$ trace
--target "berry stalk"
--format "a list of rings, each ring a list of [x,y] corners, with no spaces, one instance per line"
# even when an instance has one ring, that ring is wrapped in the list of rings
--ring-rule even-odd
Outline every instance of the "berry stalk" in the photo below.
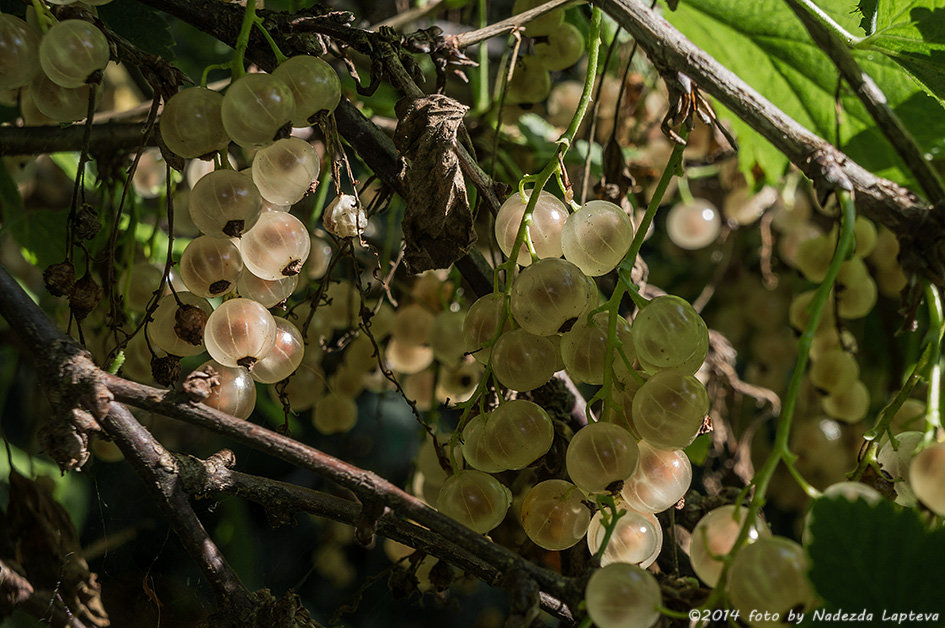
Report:
[[[712,609],[719,603],[725,594],[726,575],[738,551],[745,543],[763,504],[769,483],[779,463],[783,461],[791,470],[796,456],[790,450],[788,444],[794,412],[814,335],[826,306],[842,263],[853,252],[855,237],[854,226],[856,215],[852,195],[847,190],[838,190],[836,194],[842,211],[842,217],[837,247],[825,277],[819,286],[809,306],[810,318],[798,342],[798,356],[793,369],[780,418],[777,426],[773,450],[753,480],[755,492],[748,507],[748,512],[732,549],[726,557],[718,581],[718,585],[703,605],[703,609]],[[808,495],[817,496],[818,492],[793,472],[795,478]]]

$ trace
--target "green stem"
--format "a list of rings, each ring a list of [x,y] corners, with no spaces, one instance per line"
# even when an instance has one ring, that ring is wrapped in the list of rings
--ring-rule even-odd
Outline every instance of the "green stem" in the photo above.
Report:
[[[602,557],[616,528],[617,523],[621,517],[628,512],[622,509],[618,509],[614,497],[610,495],[596,496],[596,501],[602,512],[602,516],[601,520],[605,530],[605,533],[600,546],[594,557],[599,561]],[[608,515],[606,509],[610,510]]]
[[[230,68],[232,64],[226,63],[222,63],[218,64],[212,64],[206,67],[205,68],[201,76],[201,87],[207,87],[209,77],[209,73],[214,70],[225,70]]]
[[[935,442],[937,433],[941,428],[941,394],[942,370],[942,360],[940,359],[935,361],[932,368],[929,379],[929,387],[927,400],[925,433],[923,439],[923,444],[929,445]]]
[[[688,181],[689,177],[688,172],[686,177],[680,177],[678,182],[679,194],[682,201],[687,205],[692,205],[694,202],[694,197],[690,189]]]
[[[256,16],[254,20],[254,23],[262,33],[270,47],[276,59],[277,65],[282,64],[288,58],[281,50],[269,32],[265,27],[263,23],[263,18]]]
[[[491,357],[489,362],[486,366],[485,370],[473,394],[467,402],[456,428],[450,437],[448,454],[453,474],[458,474],[461,470],[460,463],[454,453],[455,448],[459,445],[459,439],[463,430],[470,420],[472,411],[476,406],[478,401],[485,392],[487,385],[491,378]],[[504,319],[500,326],[496,336],[500,335],[504,325]]]
[[[855,36],[847,31],[835,21],[817,5],[810,0],[797,0],[797,2],[821,23],[825,27],[831,31],[847,45],[852,48],[861,43],[864,39]]]
[[[231,69],[232,77],[234,81],[242,77],[245,73],[244,63],[245,55],[247,49],[252,28],[257,19],[255,11],[256,7],[256,0],[247,0],[241,28],[234,49],[235,53],[230,65]]]
[[[557,151],[537,175],[526,175],[519,183],[520,192],[528,182],[534,184],[512,248],[510,259],[497,269],[497,276],[500,269],[506,270],[506,294],[511,291],[511,273],[515,268],[521,248],[525,242],[528,227],[531,223],[532,215],[540,194],[551,177],[557,173],[564,156],[568,151],[589,106],[595,82],[599,56],[601,12],[599,8],[594,6],[588,42],[588,68],[580,101],[568,128],[556,142]]]
[[[874,459],[880,438],[887,433],[891,436],[890,426],[895,415],[922,379],[927,377],[930,384],[928,391],[928,404],[926,410],[926,435],[924,440],[932,442],[937,428],[941,425],[940,412],[938,405],[940,397],[940,377],[937,371],[937,358],[940,354],[943,334],[945,330],[945,316],[940,295],[935,287],[927,284],[925,290],[930,322],[930,326],[925,339],[925,346],[919,358],[913,366],[905,382],[895,396],[881,411],[874,426],[864,434],[863,438],[870,442],[854,470],[849,476],[853,481],[861,478],[866,469]]]
[[[51,26],[57,23],[57,20],[45,3],[40,0],[32,0],[32,5],[36,14],[37,20],[41,33],[45,33]]]
[[[685,145],[681,144],[676,144],[639,225],[635,234],[629,250],[621,265],[623,271],[625,267],[629,277],[629,271],[632,267],[641,248],[647,232],[653,220],[668,186],[673,176],[682,173],[681,167]],[[684,131],[681,135],[684,140],[688,135],[688,131]]]
[[[769,483],[780,462],[795,459],[788,446],[793,417],[813,338],[818,327],[824,309],[828,301],[841,265],[853,250],[854,239],[855,209],[853,199],[849,192],[841,190],[836,192],[842,211],[842,219],[838,244],[824,280],[820,284],[809,306],[810,318],[798,343],[798,356],[792,373],[780,418],[777,426],[773,450],[753,479],[755,490],[737,539],[724,561],[718,584],[702,608],[714,608],[725,595],[725,576],[737,552],[745,543],[763,505]]]
[[[492,345],[502,331],[508,318],[508,302],[512,284],[511,277],[517,265],[518,257],[522,246],[526,241],[528,228],[541,191],[560,166],[563,157],[567,152],[589,106],[596,77],[600,42],[600,28],[602,13],[598,7],[593,7],[588,40],[588,69],[580,102],[570,124],[562,136],[558,139],[556,152],[541,171],[536,175],[526,175],[519,183],[520,192],[526,183],[534,184],[516,235],[509,259],[495,270],[495,283],[498,288],[498,274],[505,270],[506,284],[504,291],[506,304]],[[454,473],[460,471],[452,453],[458,443],[461,432],[471,416],[471,412],[484,393],[492,372],[491,359],[476,389],[464,409],[456,429],[450,439],[450,455]],[[529,252],[535,251],[530,245]]]
[[[491,102],[489,79],[489,63],[487,41],[483,41],[478,44],[478,59],[479,65],[476,69],[475,82],[473,116],[480,115],[486,112],[490,106]],[[488,24],[487,0],[478,0],[479,29],[485,28]]]
[[[607,356],[605,362],[609,366],[604,369],[603,385],[587,403],[588,417],[592,403],[601,399],[606,404],[610,403],[612,395],[614,352],[623,345],[618,339],[616,329],[619,310],[624,294],[629,292],[631,298],[639,308],[645,307],[648,303],[629,279],[630,272],[638,254],[645,234],[654,217],[671,179],[680,168],[685,145],[678,144],[674,149],[661,176],[654,194],[649,203],[640,227],[636,233],[627,254],[618,267],[618,282],[611,297],[601,309],[608,312]]]
[[[680,619],[689,619],[690,617],[689,613],[678,611],[673,610],[660,605],[657,608],[658,612],[663,615],[671,618]]]

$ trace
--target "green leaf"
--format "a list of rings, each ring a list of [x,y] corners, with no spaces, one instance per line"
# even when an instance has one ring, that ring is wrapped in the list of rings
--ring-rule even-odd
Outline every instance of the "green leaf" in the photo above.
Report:
[[[930,93],[945,103],[945,0],[882,0],[879,4],[875,22],[875,31],[857,47],[881,52],[896,62]]]
[[[20,213],[14,220],[9,221],[9,228],[15,240],[21,248],[26,258],[41,269],[55,263],[62,262],[65,256],[66,228],[68,220],[68,210],[31,210]]]
[[[879,0],[860,0],[857,7],[857,11],[862,15],[859,25],[863,30],[866,35],[870,35],[874,33],[876,29],[876,25]]]
[[[711,434],[704,434],[697,437],[689,446],[685,448],[685,452],[692,463],[698,466],[703,464],[708,456],[711,445]]]
[[[124,0],[100,6],[98,10],[99,18],[114,31],[142,50],[160,56],[169,61],[173,61],[175,42],[165,15],[134,0]]]
[[[835,102],[839,74],[830,59],[812,41],[806,29],[782,0],[685,0],[676,12],[665,16],[695,43],[739,76],[796,121],[826,140],[834,143],[838,138]],[[854,53],[861,66],[876,82],[923,150],[933,155],[945,148],[945,113],[940,103],[929,97],[896,62],[874,51],[859,50]],[[840,146],[850,157],[876,173],[913,188],[913,179],[855,95],[845,88],[841,93]],[[740,158],[743,172],[758,164],[770,180],[776,180],[788,162],[775,148],[727,111],[720,109],[720,116],[731,120],[742,147]],[[832,11],[849,23],[854,5],[851,1],[844,10],[838,6]]]
[[[945,529],[929,531],[914,510],[900,508],[886,499],[872,506],[862,499],[853,502],[840,497],[835,499],[821,498],[814,503],[811,513],[809,554],[811,562],[810,578],[817,592],[825,601],[828,609],[841,609],[846,612],[858,612],[864,609],[873,615],[872,620],[858,625],[890,625],[890,613],[939,613],[936,621],[894,623],[898,625],[940,626],[945,615],[945,597],[942,593],[942,584],[945,580]],[[882,622],[883,612],[888,620]]]
[[[34,479],[45,476],[53,485],[53,498],[66,509],[77,529],[81,530],[88,512],[89,485],[83,475],[73,473],[63,474],[55,463],[46,458],[32,455],[9,443],[10,453],[9,459],[4,450],[0,450],[0,482],[6,482],[11,470],[10,464],[12,460],[13,468],[22,475]],[[12,381],[12,374],[4,372],[4,382]]]

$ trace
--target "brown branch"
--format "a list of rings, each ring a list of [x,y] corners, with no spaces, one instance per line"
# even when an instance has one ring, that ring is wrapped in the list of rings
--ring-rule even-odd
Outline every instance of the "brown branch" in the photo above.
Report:
[[[85,125],[76,124],[63,128],[56,126],[18,127],[10,126],[0,126],[0,155],[10,156],[19,155],[32,155],[68,151],[78,151],[82,150]],[[91,152],[95,155],[134,149],[141,145],[157,146],[154,132],[145,134],[146,125],[142,123],[114,123],[92,124],[90,142]]]
[[[655,12],[633,0],[592,0],[634,37],[663,76],[674,80],[678,72],[686,75],[776,147],[813,182],[822,198],[838,189],[852,189],[858,212],[884,225],[896,234],[900,242],[900,263],[907,274],[922,276],[939,285],[945,285],[945,248],[939,245],[945,238],[945,217],[939,212],[928,212],[929,207],[906,188],[870,173],[828,142],[808,130],[788,116],[733,73],[696,46]]]
[[[534,564],[433,509],[374,473],[361,469],[290,438],[200,404],[179,398],[171,392],[142,385],[102,372],[62,334],[1,265],[0,268],[0,313],[41,363],[39,368],[53,368],[50,361],[70,360],[71,376],[45,380],[46,393],[71,398],[79,397],[74,387],[85,393],[90,381],[114,391],[116,400],[211,430],[297,466],[315,471],[351,491],[362,500],[377,502],[429,529],[458,547],[488,563],[500,574],[514,568],[528,575],[547,593],[568,603],[580,596],[569,579]],[[112,434],[151,490],[157,490],[162,504],[190,508],[173,479],[175,461],[120,405],[112,403],[108,412],[99,416],[100,423]],[[196,520],[173,519],[179,514],[167,513],[185,545],[201,563],[205,573],[220,595],[227,595],[239,603],[244,603],[235,581],[228,578],[224,559],[201,545],[204,533]],[[71,352],[55,349],[56,344],[74,348]],[[74,359],[76,352],[82,360]]]
[[[378,501],[400,515],[411,519],[444,537],[451,539],[458,546],[482,558],[501,571],[516,567],[528,573],[549,593],[567,600],[569,595],[569,579],[532,564],[509,550],[470,530],[372,472],[366,471],[295,440],[252,423],[225,414],[209,407],[178,398],[171,392],[146,386],[105,374],[107,385],[119,401],[222,434],[238,442],[299,467],[311,470],[350,490],[359,498]]]
[[[793,163],[822,189],[833,189],[838,182],[848,182],[854,190],[858,210],[885,225],[898,234],[902,234],[914,225],[926,208],[911,192],[892,182],[873,175],[821,138],[812,133],[788,116],[733,73],[696,46],[655,12],[635,0],[593,0],[639,42],[651,60],[664,75],[682,72],[785,154]]]
[[[842,76],[876,122],[879,128],[912,173],[932,203],[937,204],[945,202],[945,187],[908,130],[890,106],[885,96],[870,76],[862,70],[844,42],[806,9],[795,0],[784,0],[804,25],[818,47],[830,57]]]
[[[480,29],[448,37],[450,42],[458,48],[464,48],[497,36],[508,33],[526,24],[551,11],[572,3],[574,0],[551,0],[541,5],[515,15],[496,23]]]
[[[252,597],[208,534],[192,508],[187,494],[178,481],[176,460],[135,418],[125,406],[113,403],[107,416],[100,421],[107,433],[112,437],[127,460],[144,482],[146,488],[156,499],[159,506],[186,550],[198,565],[214,592],[218,609],[229,617],[231,624],[238,625],[253,613],[254,603]]]
[[[232,462],[229,452],[222,452],[205,461],[189,456],[177,456],[181,480],[188,493],[198,497],[224,495],[231,495],[252,501],[264,507],[272,520],[279,521],[294,513],[305,512],[350,525],[357,525],[361,509],[358,503],[321,492],[287,483],[231,470]],[[400,518],[388,511],[377,519],[377,533],[454,565],[490,585],[497,585],[504,574],[495,566],[426,528]],[[545,594],[542,603],[546,610],[564,619],[571,619],[570,612],[565,604],[552,596]],[[219,464],[219,460],[228,460],[227,464]]]

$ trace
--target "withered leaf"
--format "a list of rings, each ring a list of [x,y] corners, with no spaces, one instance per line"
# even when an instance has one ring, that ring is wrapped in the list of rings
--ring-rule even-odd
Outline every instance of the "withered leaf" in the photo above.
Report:
[[[103,627],[111,625],[102,603],[97,575],[91,571],[84,558],[76,530],[67,512],[52,496],[51,487],[42,479],[33,481],[11,470],[9,478],[9,502],[6,514],[6,531],[9,543],[14,548],[14,556],[10,557],[25,568],[28,579],[35,587],[58,592],[58,597],[76,617],[88,626]]]
[[[406,161],[402,175],[407,193],[407,207],[403,223],[405,246],[405,262],[410,272],[417,273],[428,269],[445,268],[464,255],[475,241],[475,233],[464,181],[454,149],[457,131],[468,108],[448,97],[441,95],[431,95],[418,98],[401,100],[396,107],[399,121],[394,136],[396,146]]]

